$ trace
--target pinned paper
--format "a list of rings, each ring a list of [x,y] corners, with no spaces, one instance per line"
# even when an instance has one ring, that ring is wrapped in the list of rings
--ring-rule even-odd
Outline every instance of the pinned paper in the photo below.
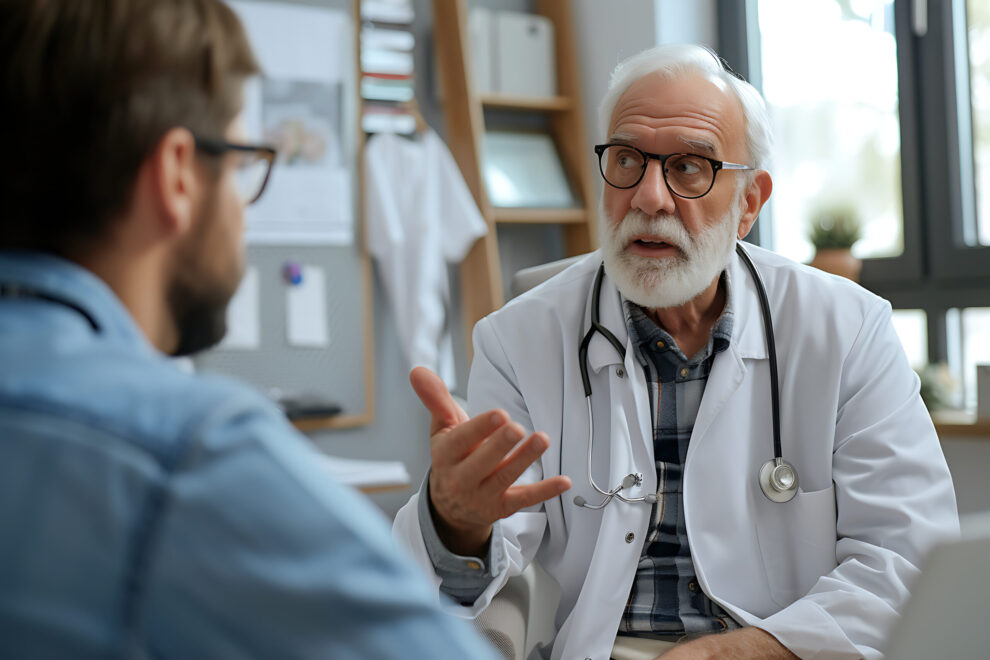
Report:
[[[256,350],[260,347],[259,278],[258,269],[254,267],[248,267],[238,289],[227,308],[227,333],[219,348],[223,349],[244,350]]]
[[[292,346],[312,348],[326,348],[330,343],[327,316],[325,277],[323,268],[303,265],[301,283],[286,287],[287,314],[286,323],[288,344]]]

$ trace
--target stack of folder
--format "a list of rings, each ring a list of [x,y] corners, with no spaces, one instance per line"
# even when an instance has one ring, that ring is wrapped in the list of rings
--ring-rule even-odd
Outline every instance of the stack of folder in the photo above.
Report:
[[[360,89],[364,104],[362,127],[366,133],[391,132],[410,134],[416,131],[416,120],[405,105],[414,99],[414,53],[415,39],[411,31],[414,14],[410,0],[361,0],[361,16],[364,26],[361,31],[361,80]]]

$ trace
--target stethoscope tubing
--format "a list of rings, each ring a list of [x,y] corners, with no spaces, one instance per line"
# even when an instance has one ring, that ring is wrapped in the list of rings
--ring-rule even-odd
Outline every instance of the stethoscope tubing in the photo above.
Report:
[[[736,242],[736,251],[753,277],[759,297],[769,360],[774,457],[761,468],[759,483],[765,495],[774,502],[787,502],[796,494],[798,481],[796,470],[782,458],[782,448],[780,426],[779,383],[776,349],[769,301],[764,284],[751,258],[741,244]],[[642,483],[642,475],[635,473],[628,474],[614,489],[605,490],[596,483],[592,474],[593,440],[594,432],[590,377],[588,370],[588,348],[595,333],[599,333],[613,346],[624,363],[626,354],[625,348],[615,335],[600,323],[600,297],[605,271],[603,262],[597,271],[592,290],[590,326],[579,347],[579,362],[581,378],[588,409],[587,473],[590,484],[597,493],[605,497],[598,505],[589,504],[582,496],[576,496],[573,501],[577,506],[594,510],[602,509],[614,499],[629,503],[656,503],[660,495],[654,494],[632,498],[623,496],[620,491]],[[778,475],[784,476],[783,485]]]
[[[778,365],[775,344],[775,339],[769,302],[765,287],[752,259],[741,245],[737,242],[736,251],[752,275],[755,283],[760,301],[769,360],[770,376],[770,387],[772,414],[774,455],[775,459],[782,459],[782,448],[780,428]]]

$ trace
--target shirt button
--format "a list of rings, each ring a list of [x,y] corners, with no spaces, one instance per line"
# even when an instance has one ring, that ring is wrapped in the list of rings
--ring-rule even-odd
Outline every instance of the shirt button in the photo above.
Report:
[[[682,368],[680,372],[681,377],[686,377],[688,374],[688,369],[686,368]]]
[[[632,532],[630,532],[625,535],[625,541],[627,544],[632,543],[635,539],[635,534]]]
[[[690,581],[688,586],[690,591],[692,592],[696,592],[697,590],[697,586],[696,582],[692,581]]]
[[[663,348],[665,347],[665,343],[662,341],[657,341],[656,344],[657,347],[662,349]]]
[[[722,630],[726,630],[727,629],[727,625],[725,621],[723,619],[719,618],[715,620],[717,620],[720,625]]]
[[[616,375],[620,378],[624,378],[625,374],[624,368],[620,367],[616,369]]]
[[[467,561],[466,564],[469,569],[474,570],[478,570],[482,567],[481,566],[477,561]]]

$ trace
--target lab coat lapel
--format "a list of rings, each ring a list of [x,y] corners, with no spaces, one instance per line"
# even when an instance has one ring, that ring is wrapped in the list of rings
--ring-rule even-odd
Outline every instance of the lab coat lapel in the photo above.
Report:
[[[723,407],[742,382],[748,369],[745,360],[768,359],[760,303],[755,282],[738,255],[734,254],[729,267],[730,289],[730,302],[734,317],[732,337],[728,349],[716,356],[704,393],[696,420],[689,449],[693,448],[697,440],[704,436]]]
[[[651,407],[645,372],[636,359],[635,349],[629,337],[620,293],[607,276],[602,283],[600,307],[600,323],[616,336],[625,348],[624,358],[601,333],[596,333],[589,345],[588,360],[594,391],[596,382],[608,383],[609,398],[598,401],[610,401],[608,408],[594,410],[596,415],[608,415],[610,419],[610,489],[628,473],[628,466],[647,464],[652,465],[653,459]],[[589,292],[584,329],[590,328],[592,297]],[[656,479],[652,471],[639,469],[644,472],[644,486],[648,486]],[[610,367],[606,378],[600,378],[603,367]],[[593,394],[593,406],[596,398]]]

